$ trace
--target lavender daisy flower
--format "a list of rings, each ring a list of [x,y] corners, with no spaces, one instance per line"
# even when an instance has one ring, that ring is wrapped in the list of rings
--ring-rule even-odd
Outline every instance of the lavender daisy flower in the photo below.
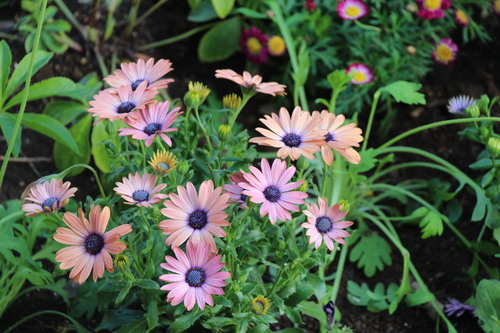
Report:
[[[445,310],[444,311],[448,317],[452,316],[459,317],[465,313],[465,311],[470,311],[471,314],[475,315],[475,307],[474,307],[470,305],[464,304],[453,298],[449,298],[448,301],[449,302],[446,306]]]
[[[467,107],[474,106],[476,103],[475,99],[471,97],[463,95],[461,95],[456,97],[452,97],[449,101],[447,107],[449,112],[453,114],[464,114],[467,108]]]

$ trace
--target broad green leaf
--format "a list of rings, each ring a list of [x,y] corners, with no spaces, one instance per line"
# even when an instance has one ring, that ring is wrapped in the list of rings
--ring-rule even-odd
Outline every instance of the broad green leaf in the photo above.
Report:
[[[69,130],[73,137],[80,151],[80,155],[67,150],[65,146],[58,142],[55,143],[53,153],[56,167],[61,171],[76,164],[88,164],[90,160],[90,132],[92,121],[90,113],[83,118],[73,126]],[[68,172],[67,176],[74,176],[79,174],[84,171],[84,168],[74,168]]]
[[[159,319],[159,315],[158,306],[156,301],[155,298],[151,298],[148,305],[147,314],[146,318],[147,320],[149,330],[152,331],[158,324]]]
[[[235,9],[234,12],[237,13],[244,15],[246,17],[254,19],[267,19],[268,17],[267,15],[263,13],[249,8],[243,7],[239,7]]]
[[[101,121],[93,126],[91,137],[91,152],[95,163],[100,170],[104,173],[111,171],[111,166],[113,159],[109,157],[103,142],[112,139],[110,135],[106,130],[106,126],[104,121]]]
[[[15,69],[7,84],[3,98],[5,100],[13,93],[15,89],[19,87],[26,80],[31,54],[29,52],[20,62],[18,66]],[[35,55],[33,71],[33,76],[42,67],[52,58],[53,54],[48,52],[42,51],[37,51]]]
[[[0,116],[0,128],[3,134],[6,139],[8,144],[11,144],[11,139],[16,120],[17,115],[15,115],[8,113],[2,113]],[[14,141],[13,154],[14,157],[18,157],[20,152],[21,144],[21,132],[22,131],[18,130],[16,137]]]
[[[321,301],[325,298],[326,294],[326,285],[324,281],[318,275],[309,273],[306,277],[306,281],[311,285],[314,290],[314,293],[317,299]]]
[[[74,91],[76,87],[75,83],[71,80],[67,78],[61,77],[53,77],[48,79],[38,82],[34,84],[30,87],[27,100],[30,101],[42,98],[50,97],[55,96],[68,96],[69,93]],[[11,99],[7,103],[4,108],[6,110],[16,105],[20,104],[23,98],[25,93],[25,89],[17,94]]]
[[[50,101],[44,109],[43,113],[59,121],[61,124],[66,125],[68,124],[81,115],[87,113],[88,108],[85,107],[82,103],[74,101]]]
[[[418,289],[413,293],[407,295],[405,299],[405,302],[407,306],[417,306],[431,301],[434,299],[434,295],[431,293],[422,289]]]
[[[209,62],[222,60],[226,59],[239,49],[238,44],[241,32],[241,23],[239,17],[235,17],[219,23],[210,29],[201,39],[198,49],[198,55],[201,61]]]
[[[49,116],[41,114],[25,113],[22,120],[22,125],[23,125],[44,135],[49,137],[58,142],[71,149],[74,153],[79,154],[81,153],[76,143],[68,129],[56,120]]]
[[[60,54],[64,53],[68,48],[68,46],[67,45],[62,43],[58,40],[58,36],[54,33],[47,33],[49,32],[42,34],[41,39],[42,43],[46,48],[55,53]]]
[[[480,319],[480,323],[484,331],[496,333],[500,332],[500,281],[483,279],[478,285],[476,291],[476,316]]]
[[[217,14],[210,0],[205,0],[201,2],[200,2],[190,13],[187,19],[192,22],[206,22],[214,19],[217,18]]]
[[[142,332],[147,332],[146,327],[147,329],[147,322],[146,318],[143,317],[136,320],[126,325],[121,327],[116,331],[114,332],[119,333]]]
[[[223,19],[230,13],[233,8],[235,1],[236,0],[211,0],[213,6],[219,18]]]
[[[392,251],[386,240],[374,233],[361,236],[359,240],[354,247],[353,247],[349,258],[351,262],[357,261],[357,268],[363,268],[364,272],[367,277],[371,277],[375,274],[377,270],[383,270],[384,265],[392,265],[391,253]]]
[[[174,332],[181,332],[191,327],[198,318],[200,318],[203,313],[203,312],[196,309],[195,311],[194,309],[186,314],[185,314],[176,318],[169,327],[169,331]]]
[[[338,94],[346,88],[348,83],[351,81],[351,78],[347,75],[345,70],[336,70],[327,75],[327,79],[333,91]]]
[[[9,46],[5,40],[1,40],[0,43],[0,101],[4,100],[2,97],[10,71],[11,61],[12,63],[12,57],[11,52]]]
[[[323,310],[322,306],[316,303],[308,301],[303,301],[297,305],[297,309],[303,313],[318,320],[320,324],[321,328],[325,326],[327,320],[325,312]]]
[[[405,81],[397,81],[384,86],[377,91],[381,92],[385,92],[390,94],[397,102],[401,102],[407,104],[426,104],[425,95],[417,91],[423,86],[418,83],[409,82]]]

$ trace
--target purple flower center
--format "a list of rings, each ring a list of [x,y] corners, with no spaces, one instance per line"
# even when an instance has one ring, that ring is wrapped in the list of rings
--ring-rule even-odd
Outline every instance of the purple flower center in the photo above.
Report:
[[[134,91],[135,91],[141,83],[145,81],[146,80],[140,79],[136,80],[135,82],[133,82],[131,86],[133,92]]]
[[[243,202],[246,202],[246,200],[248,197],[248,195],[242,194],[241,193],[240,198]]]
[[[54,198],[48,198],[50,199],[46,199],[43,203],[42,206],[44,210],[48,210],[52,211],[53,209],[54,204],[57,203],[56,208],[60,205],[59,204],[58,199]]]
[[[149,199],[149,192],[148,192],[144,190],[137,190],[132,194],[132,198],[136,201],[141,202],[145,201]]]
[[[128,113],[134,109],[136,107],[135,104],[132,103],[127,101],[120,104],[117,109],[117,113],[121,114],[124,113]]]
[[[282,141],[286,146],[291,147],[298,147],[301,143],[301,137],[298,135],[294,133],[287,133],[282,139]]]
[[[335,141],[335,135],[332,133],[327,133],[325,136],[325,140],[326,142]]]
[[[271,202],[275,202],[279,200],[281,196],[281,193],[277,186],[271,185],[272,186],[268,186],[263,192],[264,195],[266,199],[267,200]]]
[[[206,212],[204,210],[200,210],[198,209],[191,213],[189,217],[189,224],[192,228],[197,230],[202,229],[206,225],[208,221],[207,222],[208,217]]]
[[[331,219],[326,216],[322,216],[317,218],[315,226],[319,233],[326,233],[330,231],[332,229],[333,225]]]
[[[101,252],[101,251],[104,246],[104,240],[102,236],[94,233],[86,237],[85,242],[85,248],[86,252],[92,255],[95,255]]]
[[[185,278],[186,284],[187,282],[189,286],[194,287],[199,287],[203,285],[206,280],[206,275],[205,271],[201,268],[197,267],[196,267],[189,269],[186,273]]]
[[[149,135],[153,135],[154,134],[158,131],[161,130],[161,124],[157,123],[151,123],[146,126],[143,131],[147,134]]]

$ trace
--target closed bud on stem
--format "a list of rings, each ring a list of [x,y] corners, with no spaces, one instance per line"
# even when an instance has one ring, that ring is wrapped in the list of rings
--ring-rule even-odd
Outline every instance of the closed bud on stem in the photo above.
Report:
[[[414,46],[410,45],[406,47],[406,50],[408,54],[412,55],[416,54],[417,50]]]
[[[350,205],[348,201],[344,199],[340,199],[342,200],[339,200],[338,205],[341,206],[341,211],[348,211],[350,207]]]
[[[242,100],[242,98],[236,94],[234,93],[233,93],[223,97],[223,107],[227,109],[236,110],[238,109],[241,104]]]
[[[328,330],[331,330],[333,326],[335,319],[335,306],[331,300],[328,303],[322,307],[326,315],[327,320],[327,324]]]
[[[178,173],[182,176],[186,174],[189,170],[189,163],[186,161],[179,161],[177,167]]]
[[[116,256],[114,260],[115,265],[119,271],[123,272],[127,270],[129,261],[127,256],[122,254],[120,254]]]
[[[492,137],[491,136],[488,140],[487,144],[487,148],[490,153],[491,156],[495,158],[499,156],[500,154],[500,138]]]
[[[311,164],[309,159],[302,157],[298,160],[297,166],[299,170],[305,170],[309,168],[310,164]]]
[[[204,85],[200,82],[194,82],[190,81],[188,85],[188,91],[184,97],[184,101],[185,105],[189,108],[195,108],[200,106],[205,100],[211,91],[208,87]]]
[[[223,124],[219,126],[218,131],[218,135],[221,141],[226,141],[229,137],[231,133],[231,128],[230,126],[226,124]]]
[[[479,117],[480,113],[480,110],[478,106],[477,105],[473,105],[466,108],[466,112],[469,117],[474,118]]]

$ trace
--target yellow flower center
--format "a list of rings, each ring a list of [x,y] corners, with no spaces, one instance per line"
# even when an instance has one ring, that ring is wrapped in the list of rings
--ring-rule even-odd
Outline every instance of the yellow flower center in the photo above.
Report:
[[[285,50],[285,43],[283,39],[279,36],[274,36],[269,40],[268,44],[269,52],[273,55],[281,55]]]
[[[366,74],[363,73],[358,71],[358,73],[357,71],[353,79],[353,80],[357,82],[362,82],[366,80],[367,79]]]
[[[500,0],[495,0],[497,1],[494,1],[493,5],[496,11],[496,12],[500,12]]]
[[[424,2],[424,6],[426,9],[435,10],[439,9],[441,6],[441,0],[425,0]]]
[[[250,37],[247,41],[247,47],[250,53],[256,55],[260,54],[262,47],[261,43],[260,42],[257,38],[253,37]]]
[[[463,11],[458,9],[456,12],[456,17],[457,15],[458,20],[466,24],[470,21],[469,20],[467,16]]]
[[[453,53],[449,46],[445,45],[439,45],[437,48],[436,53],[437,57],[441,60],[446,62],[450,61],[453,57]]]
[[[345,12],[347,16],[354,17],[360,14],[360,8],[356,6],[350,6],[346,8]]]

